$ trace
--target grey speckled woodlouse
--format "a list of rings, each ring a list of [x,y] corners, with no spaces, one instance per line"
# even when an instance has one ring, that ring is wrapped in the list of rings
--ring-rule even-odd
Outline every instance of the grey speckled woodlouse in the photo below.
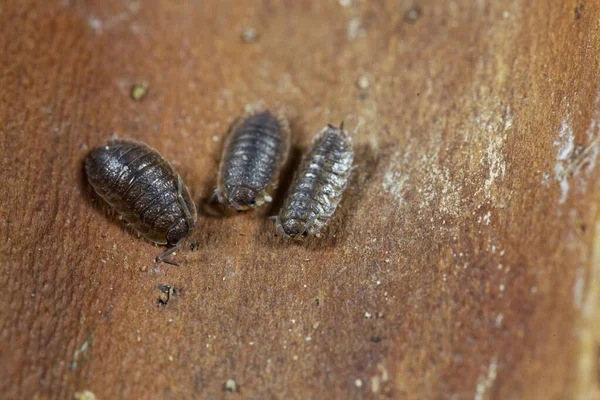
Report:
[[[295,175],[279,215],[275,217],[277,229],[283,236],[300,240],[310,235],[316,235],[329,221],[333,216],[340,201],[351,171],[354,155],[351,137],[343,128],[343,124],[339,128],[329,125],[317,134],[309,151],[305,154]]]
[[[86,157],[85,166],[88,180],[98,194],[121,215],[126,222],[143,237],[157,244],[172,246],[156,259],[173,264],[178,264],[167,257],[180,247],[180,243],[193,231],[197,218],[196,207],[180,177],[168,161],[155,150],[143,143],[131,140],[115,140],[95,149]]]
[[[290,144],[290,130],[286,118],[282,115],[276,115],[268,110],[259,110],[248,113],[232,126],[226,140],[220,165],[217,186],[214,194],[220,203],[234,208],[239,211],[254,208],[272,200],[270,191],[276,188],[279,175],[288,155]]]

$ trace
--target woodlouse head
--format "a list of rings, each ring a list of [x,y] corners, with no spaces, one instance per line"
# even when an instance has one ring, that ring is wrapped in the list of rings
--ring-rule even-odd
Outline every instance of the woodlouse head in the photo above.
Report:
[[[278,216],[273,218],[276,222],[276,226],[278,231],[281,235],[285,237],[290,238],[297,240],[302,240],[306,238],[309,234],[308,227],[306,223],[297,219],[288,219],[282,222]]]
[[[250,188],[242,186],[238,186],[233,189],[230,193],[228,200],[229,204],[233,207],[238,210],[246,210],[252,208],[256,206],[257,192]]]
[[[166,235],[167,243],[170,246],[174,246],[178,244],[182,240],[186,238],[192,231],[194,227],[193,225],[193,221],[189,221],[184,218],[180,218],[170,227]]]

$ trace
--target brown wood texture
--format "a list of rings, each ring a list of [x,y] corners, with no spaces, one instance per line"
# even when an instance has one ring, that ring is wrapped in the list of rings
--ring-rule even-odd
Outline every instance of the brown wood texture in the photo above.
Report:
[[[598,158],[600,151],[600,3],[592,1],[532,0],[239,1],[7,0],[0,2],[0,284],[0,392],[3,398],[67,399],[93,393],[97,399],[288,398],[517,399],[598,398],[600,326],[600,192]],[[114,137],[139,139],[158,149],[177,168],[200,206],[213,191],[224,133],[246,106],[259,103],[284,105],[291,117],[295,161],[324,124],[344,121],[355,133],[356,170],[339,210],[322,238],[299,244],[281,240],[266,217],[274,213],[284,190],[279,190],[274,208],[224,217],[202,208],[197,229],[177,256],[182,266],[152,265],[160,249],[134,236],[94,200],[81,165],[88,151]],[[131,99],[130,86],[146,81],[150,90],[140,102]],[[158,305],[161,284],[175,287],[166,306]],[[254,27],[258,36],[242,40],[243,31]],[[224,389],[228,378],[236,381],[236,392]]]

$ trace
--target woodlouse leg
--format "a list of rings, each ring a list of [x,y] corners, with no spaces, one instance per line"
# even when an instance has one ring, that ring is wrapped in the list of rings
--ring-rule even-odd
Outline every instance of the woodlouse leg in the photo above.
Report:
[[[315,216],[315,218],[309,221],[305,226],[302,232],[301,233],[302,238],[308,237],[308,233],[313,226],[318,222],[319,218]],[[331,213],[331,214],[320,217],[328,220],[332,218],[334,214],[335,213]],[[316,232],[315,235],[319,235],[319,232]]]
[[[192,221],[193,219],[188,207],[187,206],[183,197],[183,183],[181,178],[178,174],[178,200],[183,209],[186,216],[187,221]]]
[[[157,262],[161,261],[169,264],[178,266],[181,265],[177,261],[170,258],[168,257],[172,254],[178,250],[181,246],[181,242],[180,242],[173,247],[168,249],[159,255],[156,260]]]
[[[213,193],[208,200],[208,203],[213,203],[215,199],[219,202],[223,201],[222,200],[222,196],[220,191],[218,190],[220,189],[215,189]]]
[[[217,187],[209,199],[208,201],[209,203],[213,203],[215,199],[221,204],[227,206],[231,205],[227,199],[223,197],[223,195],[219,189]]]
[[[279,216],[272,216],[267,219],[273,220],[275,221],[276,229],[278,233],[284,237],[287,236],[284,230],[280,220]]]
[[[300,234],[301,237],[304,238],[308,236],[308,233],[309,231],[316,222],[318,218],[315,218],[311,220],[306,224],[305,224],[304,228]]]
[[[235,211],[242,212],[240,211],[245,211],[245,208],[238,204],[237,202],[231,201],[229,204],[237,210]]]
[[[364,120],[363,119],[359,117],[359,120],[354,129],[352,133],[353,135],[357,135],[359,132],[359,130],[364,122]]]

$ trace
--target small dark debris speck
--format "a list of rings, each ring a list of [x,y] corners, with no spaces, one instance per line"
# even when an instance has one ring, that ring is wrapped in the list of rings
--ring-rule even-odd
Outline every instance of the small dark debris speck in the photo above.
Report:
[[[574,16],[575,20],[579,20],[580,19],[584,8],[584,4],[582,3],[580,3],[575,7],[574,12]]]
[[[159,285],[160,294],[157,300],[157,303],[163,307],[167,305],[170,299],[171,293],[171,288],[173,288],[169,285],[168,284],[164,285]]]
[[[371,341],[374,343],[378,343],[383,340],[383,337],[382,337],[378,335],[374,335],[373,337],[372,335]]]
[[[404,17],[404,21],[407,23],[414,23],[422,16],[422,12],[420,8],[418,7],[412,7],[406,11]]]
[[[198,250],[199,246],[199,241],[195,241],[190,244],[190,249],[191,251],[195,251]]]

